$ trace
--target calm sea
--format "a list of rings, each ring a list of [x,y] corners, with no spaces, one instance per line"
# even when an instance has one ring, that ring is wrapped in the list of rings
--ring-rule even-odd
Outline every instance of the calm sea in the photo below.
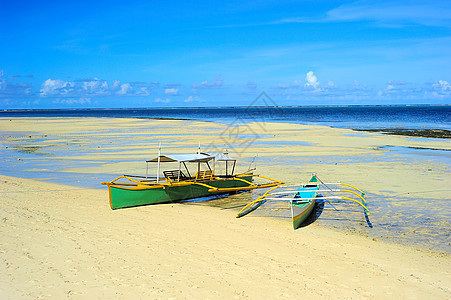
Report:
[[[241,107],[191,108],[140,108],[118,109],[78,109],[46,110],[8,110],[0,111],[0,117],[119,117],[191,119],[207,121],[228,122],[235,120],[246,122],[253,121],[267,122],[272,121],[316,125],[324,125],[333,127],[361,129],[392,128],[419,129],[436,129],[451,130],[451,105],[435,106],[342,106],[298,107]]]

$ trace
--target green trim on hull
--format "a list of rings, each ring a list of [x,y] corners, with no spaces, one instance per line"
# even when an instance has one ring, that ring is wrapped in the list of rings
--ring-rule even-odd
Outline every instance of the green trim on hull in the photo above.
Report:
[[[175,202],[183,200],[227,193],[229,192],[209,192],[207,187],[195,184],[190,184],[188,185],[178,185],[152,188],[138,189],[123,188],[110,185],[109,188],[110,204],[112,209],[116,209],[130,207],[171,202]],[[246,187],[250,185],[242,180],[226,179],[222,180],[205,181],[201,183],[218,188],[225,188]],[[252,176],[244,176],[239,178],[246,180],[244,181],[252,182]]]
[[[308,181],[311,183],[317,183],[318,181],[318,179],[316,175],[313,175],[311,179]]]
[[[305,205],[310,205],[307,210],[300,215],[294,220],[293,221],[293,225],[294,229],[295,229],[299,228],[304,221],[309,217],[313,210],[315,206],[315,199],[313,199],[309,202],[304,204]],[[300,206],[303,204],[297,204],[293,203],[292,205],[296,206]]]
[[[299,228],[302,224],[309,216],[312,212],[315,206],[316,201],[315,198],[317,195],[317,190],[319,190],[319,185],[313,185],[319,181],[314,173],[312,177],[309,181],[311,184],[303,186],[302,188],[298,189],[297,193],[295,194],[295,198],[299,196],[299,200],[307,199],[307,202],[300,202],[296,203],[294,200],[292,203],[292,220],[294,229]]]

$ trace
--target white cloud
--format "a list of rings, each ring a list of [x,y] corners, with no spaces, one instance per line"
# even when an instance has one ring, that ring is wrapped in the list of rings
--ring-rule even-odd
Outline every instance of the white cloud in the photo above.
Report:
[[[41,85],[40,94],[40,95],[44,97],[53,95],[58,94],[63,94],[61,95],[67,94],[71,91],[72,91],[74,87],[74,83],[73,82],[69,82],[63,81],[59,79],[54,80],[50,79],[48,79]]]
[[[170,102],[170,99],[167,98],[165,99],[158,98],[153,101],[156,103],[162,103],[166,104]]]
[[[78,105],[91,104],[91,98],[85,97],[83,97],[78,99],[66,98],[61,99],[59,98],[55,99],[52,103],[57,104],[74,105]]]
[[[331,10],[327,13],[329,21],[345,21],[368,20],[376,20],[374,21],[402,24],[408,22],[413,22],[426,25],[448,25],[451,18],[451,11],[447,5],[441,5],[438,3],[432,3],[428,1],[414,3],[402,2],[383,1],[373,2],[358,1],[352,3],[346,4]]]
[[[294,83],[296,86],[303,86],[303,85],[302,81],[298,80],[295,80]]]
[[[120,90],[116,93],[120,95],[125,95],[130,91],[132,90],[132,86],[128,83],[127,83],[120,85]]]
[[[164,94],[171,95],[177,95],[179,91],[179,89],[173,88],[167,88],[166,90],[165,88]]]
[[[313,87],[315,90],[318,87],[319,83],[318,79],[317,78],[314,74],[313,71],[309,71],[306,75],[306,76],[305,80],[307,81],[305,85],[305,87]]]
[[[404,100],[413,99],[417,99],[422,98],[426,90],[422,87],[418,86],[418,85],[403,81],[388,81],[385,89],[377,91],[377,95],[379,98],[395,100],[398,99]],[[364,88],[369,91],[368,87]]]
[[[7,80],[3,71],[0,68],[0,99],[11,99],[24,98],[29,102],[22,102],[23,105],[30,105],[34,104],[27,100],[32,97],[50,98],[60,104],[94,104],[98,101],[95,99],[110,96],[126,97],[131,96],[145,97],[151,95],[153,90],[159,83],[139,82],[122,83],[118,80],[114,80],[111,85],[106,81],[95,77],[92,79],[78,79],[71,81],[50,78],[40,83],[37,88],[30,82],[19,82],[34,77],[31,75],[21,75],[9,76]],[[175,93],[175,88],[170,92]],[[170,89],[173,87],[166,87]],[[90,103],[90,99],[93,99]]]
[[[115,88],[113,89],[118,88],[119,88],[120,84],[120,80],[114,80],[113,83],[112,88]]]
[[[334,82],[329,80],[327,83],[327,86],[331,88],[336,88],[336,86]]]
[[[451,95],[451,85],[448,81],[442,80],[437,81],[439,82],[435,82],[427,88],[424,95],[427,97],[440,99],[449,98]]]
[[[451,84],[444,80],[439,80],[438,82],[433,84],[433,87],[436,89],[443,91],[451,91]]]
[[[150,90],[149,92],[148,87],[141,87],[139,91],[135,94],[138,96],[149,96],[150,94]]]
[[[149,96],[154,85],[154,83],[139,82],[122,83],[118,80],[114,80],[111,86],[107,81],[95,78],[93,79],[85,79],[77,80],[73,82],[69,82],[58,79],[55,80],[49,79],[44,82],[41,87],[40,92],[40,97],[69,98],[77,99],[80,98],[95,97],[116,95],[121,96]],[[0,79],[0,92],[2,84],[2,79]]]
[[[189,96],[188,98],[184,100],[185,103],[196,102],[206,102],[205,100],[201,99],[197,96]]]
[[[32,83],[26,82],[14,82],[10,80],[3,78],[4,74],[4,70],[0,70],[0,98],[28,98],[34,96],[33,91],[33,87]],[[16,78],[21,76],[12,76]]]
[[[431,26],[444,26],[449,27],[451,19],[451,10],[445,1],[414,1],[415,3],[409,3],[413,1],[397,2],[399,1],[382,1],[352,1],[327,11],[326,15],[315,18],[303,17],[296,17],[283,19],[271,22],[268,24],[295,23],[319,23],[342,22],[367,21],[375,21],[380,25],[404,25],[414,23]]]
[[[95,80],[85,81],[83,83],[82,88],[85,93],[90,94],[105,95],[110,93],[109,87],[107,81],[102,81],[96,78],[93,79]]]
[[[209,82],[206,80],[204,81],[200,84],[193,84],[192,87],[196,89],[208,89],[217,88],[221,88],[223,84],[223,79],[218,75],[214,81],[210,82]]]
[[[34,100],[22,101],[20,105],[25,107],[30,106],[34,106],[39,105],[39,101],[40,103],[39,99]]]

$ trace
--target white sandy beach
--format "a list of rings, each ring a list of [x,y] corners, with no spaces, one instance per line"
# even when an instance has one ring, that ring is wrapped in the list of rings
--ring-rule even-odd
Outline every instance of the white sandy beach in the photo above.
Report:
[[[11,176],[0,176],[0,298],[4,299],[169,298],[346,298],[363,299],[411,298],[444,299],[451,297],[451,265],[448,253],[392,243],[361,235],[331,230],[315,223],[294,232],[287,220],[255,216],[235,219],[235,211],[199,205],[179,204],[157,205],[111,211],[106,189],[90,189],[13,177],[15,169],[29,170],[39,180],[39,171],[56,169],[54,176],[78,172],[95,183],[90,174],[144,173],[143,161],[154,156],[159,141],[167,152],[196,151],[198,142],[210,149],[222,149],[225,142],[233,145],[231,152],[247,164],[258,154],[258,173],[292,183],[304,180],[314,171],[327,180],[350,182],[380,198],[400,194],[413,201],[425,195],[418,192],[435,191],[426,195],[439,201],[449,201],[450,165],[426,159],[416,161],[390,152],[390,147],[421,147],[450,150],[447,140],[413,138],[372,133],[358,133],[345,129],[277,123],[257,124],[242,124],[238,133],[223,124],[191,121],[93,118],[15,118],[0,120],[5,150],[2,172]]]
[[[283,220],[267,218],[251,218],[235,219],[233,212],[205,206],[174,204],[150,206],[112,211],[107,204],[107,192],[103,190],[91,190],[30,180],[0,176],[2,199],[0,203],[1,241],[0,293],[3,299],[53,299],[120,298],[124,299],[149,298],[315,298],[390,298],[445,299],[450,296],[451,277],[449,272],[451,265],[448,255],[377,241],[356,235],[340,233],[313,225],[294,232]]]

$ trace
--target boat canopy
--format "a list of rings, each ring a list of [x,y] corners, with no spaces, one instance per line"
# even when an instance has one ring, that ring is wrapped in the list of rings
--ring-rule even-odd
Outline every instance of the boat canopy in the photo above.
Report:
[[[164,162],[207,162],[211,160],[215,159],[215,157],[205,153],[201,153],[199,154],[178,154],[160,155],[159,160],[158,157],[152,159],[145,162],[159,162],[157,161]]]
[[[236,161],[236,159],[230,158],[227,153],[215,153],[211,154],[203,153],[198,154],[176,154],[160,155],[160,162],[207,162],[211,160],[222,161]],[[148,160],[145,162],[158,162],[158,157]]]
[[[232,158],[231,159],[228,155],[228,153],[213,153],[215,154],[211,154],[211,156],[214,156],[215,160],[218,161],[236,161],[236,159]]]

